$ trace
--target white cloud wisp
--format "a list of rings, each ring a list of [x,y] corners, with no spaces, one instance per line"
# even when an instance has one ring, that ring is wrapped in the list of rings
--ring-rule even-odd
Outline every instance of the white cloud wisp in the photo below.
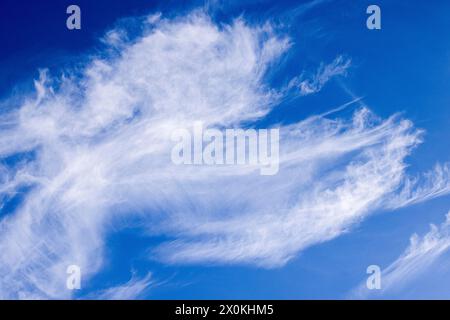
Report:
[[[405,285],[417,279],[418,276],[427,271],[450,249],[450,212],[446,215],[446,219],[441,225],[437,226],[433,224],[430,225],[430,231],[422,237],[414,233],[410,239],[410,244],[402,254],[392,263],[381,272],[381,281],[382,285],[380,290],[370,290],[366,289],[365,283],[362,284],[352,292],[352,298],[360,299],[370,297],[380,297],[391,294],[395,294],[402,291]]]

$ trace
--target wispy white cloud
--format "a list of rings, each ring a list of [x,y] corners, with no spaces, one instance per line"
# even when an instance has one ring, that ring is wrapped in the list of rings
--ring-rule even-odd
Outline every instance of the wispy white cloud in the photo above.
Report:
[[[210,261],[254,263],[268,267],[282,265],[303,248],[335,237],[381,205],[381,200],[394,190],[404,175],[404,158],[418,141],[418,133],[412,128],[412,124],[395,116],[384,121],[378,120],[366,109],[361,109],[350,121],[330,120],[320,117],[314,117],[284,128],[281,138],[283,149],[281,156],[280,173],[269,180],[259,178],[254,175],[237,176],[231,181],[224,179],[213,181],[196,181],[196,185],[190,186],[191,190],[199,189],[197,198],[195,192],[189,195],[200,208],[216,201],[213,195],[206,195],[200,191],[208,187],[219,190],[225,186],[226,193],[220,196],[227,203],[237,203],[221,216],[211,221],[210,216],[204,222],[200,217],[204,217],[206,212],[196,213],[188,219],[177,219],[179,225],[177,230],[183,236],[172,243],[165,245],[158,251],[171,262]],[[238,197],[245,192],[245,197]],[[190,223],[196,221],[195,226]]]
[[[133,274],[130,280],[124,284],[112,287],[95,294],[94,297],[95,299],[106,300],[132,300],[141,298],[144,293],[149,290],[152,283],[151,278],[151,273],[149,273],[144,277],[140,278]]]
[[[434,168],[420,177],[411,177],[407,176],[402,183],[398,192],[398,193],[393,194],[391,198],[387,199],[386,206],[391,209],[394,209],[426,201],[450,193],[450,166],[447,162],[446,164],[436,164]]]
[[[303,96],[316,93],[320,91],[325,85],[329,81],[333,78],[340,75],[345,75],[348,69],[351,65],[351,60],[342,56],[338,56],[334,61],[328,64],[321,63],[316,73],[308,77],[304,74],[291,80],[289,84],[289,88],[298,88]]]
[[[34,95],[24,96],[22,106],[5,116],[5,124],[0,126],[0,158],[28,154],[15,165],[0,167],[1,197],[3,203],[23,186],[31,188],[14,211],[3,216],[0,222],[0,298],[69,298],[73,292],[66,289],[66,266],[74,264],[80,266],[85,282],[102,269],[106,235],[121,226],[112,223],[138,217],[145,232],[161,234],[172,240],[150,250],[150,257],[171,263],[245,263],[268,267],[281,266],[304,248],[336,237],[368,215],[383,207],[406,179],[405,158],[421,140],[421,132],[397,114],[382,120],[365,107],[357,110],[351,119],[330,119],[331,114],[314,116],[294,124],[280,127],[280,170],[276,176],[260,176],[258,168],[247,166],[196,167],[173,165],[170,160],[172,131],[200,121],[210,128],[237,127],[263,117],[283,98],[283,93],[267,86],[264,79],[267,70],[290,46],[290,40],[268,27],[249,27],[241,18],[228,25],[218,26],[202,13],[196,12],[188,16],[169,20],[160,17],[148,20],[144,35],[130,41],[125,30],[115,30],[103,39],[112,49],[112,56],[92,59],[81,76],[67,75],[60,79],[42,73]],[[324,67],[309,87],[318,90],[332,75],[342,73],[348,66],[346,60],[339,58],[329,67]],[[119,290],[125,296],[139,288],[140,281],[133,281]],[[417,198],[426,188],[420,182],[410,190]],[[438,188],[431,193],[441,193]]]
[[[181,193],[185,185],[183,175],[192,176],[189,172],[171,165],[170,154],[172,143],[170,136],[173,130],[199,120],[208,125],[233,126],[265,115],[277,98],[275,92],[263,88],[262,79],[269,64],[289,46],[287,39],[277,37],[266,28],[250,28],[241,20],[237,20],[231,25],[220,28],[201,13],[194,13],[188,17],[171,20],[148,19],[147,31],[140,37],[129,42],[123,31],[117,31],[116,36],[104,38],[113,48],[121,51],[107,58],[94,58],[86,68],[81,77],[67,75],[61,79],[51,78],[44,71],[36,85],[36,95],[23,96],[23,105],[9,114],[0,136],[0,157],[4,158],[19,154],[31,153],[20,165],[2,168],[2,199],[25,185],[32,186],[15,211],[3,217],[0,223],[0,296],[13,298],[44,297],[69,297],[73,293],[65,288],[66,266],[73,264],[80,266],[85,282],[102,267],[103,259],[104,237],[108,230],[105,223],[119,213],[145,212],[145,218],[150,222],[165,213],[170,220],[170,213],[185,206],[187,197]]]
[[[446,219],[439,227],[431,223],[430,231],[421,237],[414,233],[410,239],[410,245],[395,261],[382,271],[381,277],[382,285],[380,290],[369,290],[365,288],[365,283],[361,285],[353,291],[351,297],[356,298],[379,297],[401,291],[408,283],[410,283],[423,273],[429,270],[450,248],[450,212],[446,215]]]

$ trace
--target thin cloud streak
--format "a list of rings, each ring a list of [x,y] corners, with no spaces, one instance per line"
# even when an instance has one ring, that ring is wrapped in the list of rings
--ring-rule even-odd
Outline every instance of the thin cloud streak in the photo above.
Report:
[[[350,297],[356,299],[362,299],[372,297],[381,297],[394,294],[400,292],[409,283],[413,282],[420,275],[430,269],[450,248],[450,211],[446,216],[445,220],[441,225],[437,226],[433,224],[430,225],[430,231],[422,237],[414,233],[410,239],[410,244],[400,256],[392,263],[388,267],[382,271],[381,277],[382,281],[382,286],[380,290],[368,290],[363,282],[362,284],[351,293]]]
[[[103,300],[132,300],[136,299],[141,298],[143,294],[147,291],[151,289],[152,281],[152,277],[150,272],[145,277],[140,278],[133,274],[132,278],[126,283],[109,288],[95,294],[92,298]]]
[[[334,61],[328,64],[321,63],[321,64],[316,73],[309,77],[304,74],[291,80],[289,84],[289,88],[298,88],[300,92],[300,95],[304,96],[316,93],[320,91],[331,79],[337,76],[341,76],[346,75],[348,69],[351,65],[351,60],[347,59],[342,56],[337,56]]]

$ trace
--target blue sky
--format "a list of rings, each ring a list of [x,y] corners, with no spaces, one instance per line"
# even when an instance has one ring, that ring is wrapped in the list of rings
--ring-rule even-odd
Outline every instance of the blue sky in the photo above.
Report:
[[[450,209],[450,89],[450,43],[448,39],[450,2],[414,3],[403,1],[208,1],[48,1],[44,3],[4,0],[0,5],[0,162],[0,298],[253,299],[449,298],[450,231],[446,216]],[[201,120],[213,127],[280,127],[281,166],[278,175],[265,178],[236,169],[172,167],[165,138],[171,129]],[[64,288],[68,263],[82,266],[82,288],[73,292]],[[65,25],[67,6],[74,3],[81,7],[82,30],[68,30]],[[382,30],[366,29],[366,7],[375,3],[381,8]],[[378,265],[382,270],[382,290],[366,290],[367,266]]]

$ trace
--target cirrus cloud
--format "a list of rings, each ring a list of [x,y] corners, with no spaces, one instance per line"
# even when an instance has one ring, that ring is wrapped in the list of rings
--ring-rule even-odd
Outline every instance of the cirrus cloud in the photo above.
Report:
[[[143,231],[149,235],[164,234],[169,240],[154,248],[149,248],[149,257],[168,263],[243,263],[266,267],[281,266],[306,247],[337,237],[370,214],[386,206],[386,201],[396,195],[407,177],[405,159],[421,141],[421,131],[397,114],[385,119],[378,118],[367,108],[358,109],[351,118],[331,118],[331,114],[313,116],[292,125],[280,125],[280,170],[276,176],[260,176],[257,168],[250,166],[224,166],[216,167],[176,166],[170,162],[171,132],[199,121],[212,128],[243,127],[263,118],[284,98],[285,90],[268,87],[265,74],[291,45],[289,39],[267,25],[252,27],[239,18],[229,25],[218,25],[200,11],[187,16],[168,20],[156,15],[146,20],[145,33],[131,40],[127,39],[125,30],[112,30],[104,40],[114,54],[106,57],[93,57],[80,75],[68,73],[60,79],[44,71],[36,83],[36,92],[22,97],[22,105],[4,116],[0,128],[0,157],[5,160],[0,170],[0,199],[4,209],[13,201],[19,201],[17,207],[3,212],[0,223],[0,298],[71,298],[73,293],[65,288],[66,266],[73,264],[80,266],[85,282],[100,271],[104,265],[106,235],[121,226],[110,227],[116,217],[140,219]],[[440,190],[429,190],[425,182],[414,187],[409,194],[445,194]],[[142,289],[149,282],[145,279],[124,286],[122,292],[129,294],[128,287]]]

